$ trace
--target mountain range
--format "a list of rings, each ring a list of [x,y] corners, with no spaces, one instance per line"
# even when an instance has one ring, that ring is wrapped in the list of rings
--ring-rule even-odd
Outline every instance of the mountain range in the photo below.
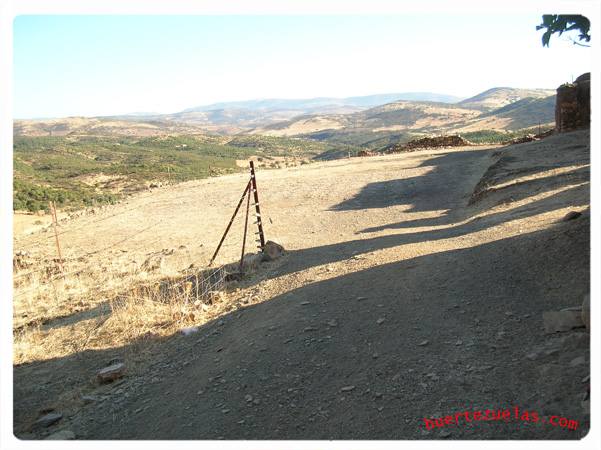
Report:
[[[216,103],[189,108],[173,114],[138,113],[88,118],[78,117],[42,120],[15,120],[13,133],[20,135],[115,134],[132,135],[187,134],[216,133],[221,134],[258,134],[278,136],[297,136],[321,139],[325,136],[372,133],[376,134],[406,132],[423,133],[460,132],[486,129],[511,130],[549,123],[554,120],[554,90],[496,87],[466,99],[443,94],[423,92],[392,93],[342,98],[322,97],[307,99],[266,99]]]

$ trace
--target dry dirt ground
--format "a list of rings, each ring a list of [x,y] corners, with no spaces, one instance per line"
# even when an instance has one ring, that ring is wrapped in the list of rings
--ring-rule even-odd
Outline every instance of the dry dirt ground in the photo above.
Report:
[[[228,314],[202,325],[196,334],[146,337],[116,347],[85,349],[58,356],[38,355],[15,366],[15,435],[25,439],[40,439],[58,430],[69,429],[80,439],[577,439],[588,432],[587,377],[589,372],[588,335],[584,330],[544,335],[541,312],[580,305],[589,288],[589,135],[585,130],[509,147],[472,147],[426,151],[377,157],[347,159],[257,173],[267,238],[284,245],[287,254],[228,286],[228,296],[235,305]],[[87,252],[85,263],[101,270],[142,260],[150,252],[172,247],[185,254],[172,265],[206,265],[244,187],[247,177],[239,174],[168,187],[133,197],[125,203],[60,224],[66,253]],[[579,429],[571,431],[545,423],[479,422],[433,430],[424,429],[423,417],[438,417],[467,410],[501,409],[516,406],[548,418],[555,414],[580,421]],[[50,232],[16,236],[15,250],[35,248],[35,253],[51,255],[54,250]],[[93,380],[95,372],[118,358],[131,368],[123,379],[100,387]],[[242,223],[238,220],[217,261],[223,263],[239,259]],[[50,428],[34,429],[31,424],[49,408],[63,413],[63,419]],[[15,320],[19,320],[29,306],[15,302]],[[572,221],[561,220],[570,210],[583,213]],[[90,318],[81,314],[67,324]],[[97,302],[105,300],[99,288]]]

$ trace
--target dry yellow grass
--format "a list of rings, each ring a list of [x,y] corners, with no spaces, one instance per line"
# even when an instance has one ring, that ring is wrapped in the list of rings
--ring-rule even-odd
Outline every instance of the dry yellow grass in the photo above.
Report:
[[[179,257],[177,262],[171,261],[170,265],[160,262],[157,266],[142,270],[140,265],[134,266],[115,263],[112,268],[87,266],[74,270],[77,264],[67,265],[65,276],[58,272],[58,267],[48,264],[47,269],[33,272],[28,269],[16,272],[13,319],[14,327],[14,363],[19,364],[60,357],[88,350],[123,346],[144,337],[168,336],[185,327],[203,324],[234,308],[223,288],[224,269],[215,269],[216,274],[209,279],[205,273],[192,270],[177,270],[188,261],[185,257]]]

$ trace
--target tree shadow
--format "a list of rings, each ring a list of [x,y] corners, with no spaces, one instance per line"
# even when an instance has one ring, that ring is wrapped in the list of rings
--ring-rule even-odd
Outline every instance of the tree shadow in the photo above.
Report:
[[[585,197],[589,188],[587,182],[586,185],[573,187],[547,197],[513,209],[490,214],[453,226],[433,230],[394,234],[360,239],[316,247],[289,251],[285,260],[277,269],[277,276],[304,270],[310,267],[343,261],[370,252],[398,246],[428,242],[458,237],[488,229],[511,220],[522,219],[543,213],[564,208],[577,192],[583,192]],[[398,224],[391,224],[379,229],[396,228]],[[432,226],[434,222],[425,222]]]
[[[283,261],[275,268],[276,276],[302,271],[313,267],[357,258],[366,253],[394,247],[453,238],[485,230],[511,220],[516,220],[562,208],[576,192],[589,190],[587,185],[570,188],[549,197],[507,211],[503,211],[479,217],[458,225],[434,230],[395,234],[347,241],[340,243],[289,251]],[[117,294],[114,298],[121,302],[131,291],[134,295],[151,296],[157,286],[161,298],[172,298],[177,295],[186,295],[185,282],[190,281],[193,291],[199,289],[199,279],[204,279],[196,275],[186,275],[179,278],[170,277],[155,283],[139,285],[128,289],[126,293]],[[52,320],[43,325],[45,329],[50,329],[73,325],[81,321],[108,315],[112,312],[108,301],[87,310]],[[361,231],[361,233],[389,229],[402,228],[406,221],[381,227]],[[248,287],[260,281],[258,277],[248,277],[240,282],[242,286]],[[425,219],[420,226],[431,226],[437,223],[436,219]],[[205,271],[212,274],[215,270]],[[437,224],[445,225],[444,221]],[[585,215],[591,214],[586,210]]]
[[[445,210],[452,208],[463,200],[464,192],[456,187],[467,185],[468,191],[476,184],[465,183],[466,178],[474,175],[472,167],[476,166],[476,161],[489,157],[492,152],[484,150],[470,150],[449,152],[423,162],[415,167],[431,167],[431,170],[420,176],[372,183],[367,184],[352,198],[331,207],[330,211],[341,211],[386,208],[391,206],[404,205],[408,206],[407,212],[419,212]],[[446,183],[440,182],[447,179]]]
[[[582,167],[571,172],[512,183],[490,190],[487,194],[498,197],[493,201],[495,206],[521,201],[533,196],[572,185],[589,183],[590,177],[590,167]],[[369,233],[382,231],[388,229],[397,229],[423,227],[442,226],[448,225],[474,217],[492,205],[489,204],[477,204],[472,207],[451,211],[437,217],[408,220],[381,226],[366,228],[358,233]],[[513,209],[515,215],[520,216],[520,212],[526,210],[538,207],[540,202],[534,201],[528,205]],[[513,215],[510,211],[508,215]]]

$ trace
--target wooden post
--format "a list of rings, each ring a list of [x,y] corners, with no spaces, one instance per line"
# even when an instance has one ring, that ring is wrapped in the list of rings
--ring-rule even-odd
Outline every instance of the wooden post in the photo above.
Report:
[[[243,272],[243,266],[244,258],[245,246],[247,234],[248,222],[250,203],[250,195],[248,195],[247,198],[246,212],[245,217],[244,232],[243,237],[242,250],[240,262],[240,272]]]
[[[249,191],[251,187],[251,181],[249,181],[246,186],[246,187],[234,212],[218,245],[208,265],[211,266],[215,259],[221,246],[227,235],[237,213],[245,197]]]
[[[59,265],[61,272],[64,272],[62,255],[60,245],[57,229],[58,220],[57,218],[55,204],[53,200],[49,202],[50,209],[52,216],[52,220],[56,243],[57,251],[59,258]]]
[[[257,221],[256,223],[258,227],[259,234],[260,240],[260,248],[262,252],[265,245],[264,233],[263,231],[261,215],[259,203],[258,193],[256,181],[256,176],[254,168],[254,163],[251,159],[250,163],[251,179],[252,186],[251,186],[254,196],[254,201],[256,213]]]

